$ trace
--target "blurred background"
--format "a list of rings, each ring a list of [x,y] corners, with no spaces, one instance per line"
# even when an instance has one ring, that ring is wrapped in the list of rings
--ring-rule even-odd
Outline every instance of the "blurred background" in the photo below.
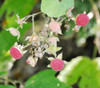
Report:
[[[100,0],[74,0],[75,2],[74,8],[72,12],[75,17],[79,14],[84,12],[85,11],[88,15],[90,17],[90,21],[88,25],[84,27],[82,27],[78,33],[77,33],[71,30],[75,25],[75,24],[71,19],[69,23],[66,23],[66,21],[63,22],[62,29],[63,36],[59,35],[60,42],[58,42],[58,46],[62,47],[62,50],[57,53],[63,52],[63,59],[69,62],[61,72],[56,72],[50,69],[47,69],[47,66],[50,62],[44,57],[44,59],[38,62],[38,64],[33,68],[26,64],[25,62],[25,58],[28,58],[28,54],[25,54],[20,60],[16,61],[14,61],[10,55],[9,50],[14,44],[17,40],[17,37],[13,37],[6,29],[11,27],[15,27],[15,28],[19,25],[14,21],[18,18],[16,18],[16,14],[18,14],[20,18],[22,18],[30,14],[35,13],[40,11],[41,0],[0,0],[0,84],[0,88],[7,88],[2,86],[5,85],[11,85],[15,88],[100,88],[100,60],[99,56],[100,50],[100,13],[99,15],[100,9]],[[23,25],[23,29],[19,29],[21,34],[21,38],[18,41],[19,44],[23,44],[25,43],[24,39],[28,36],[30,36],[32,32],[32,24],[31,19],[29,19],[26,24]],[[38,34],[43,27],[45,22],[43,15],[39,15],[35,17],[35,30]],[[13,88],[13,87],[6,87],[9,88]]]

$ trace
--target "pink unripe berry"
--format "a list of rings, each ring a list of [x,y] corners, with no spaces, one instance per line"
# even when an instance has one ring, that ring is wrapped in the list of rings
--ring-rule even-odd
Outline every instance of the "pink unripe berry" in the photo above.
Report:
[[[58,32],[60,29],[60,24],[59,23],[55,21],[52,21],[49,23],[49,27],[52,32]]]
[[[19,31],[17,29],[14,29],[10,30],[10,33],[14,36],[18,36],[19,35]]]
[[[76,19],[76,21],[77,25],[82,26],[86,26],[87,25],[89,21],[89,17],[85,14],[84,13],[79,15],[78,16]]]
[[[58,71],[62,70],[64,66],[64,62],[62,60],[58,59],[53,59],[55,60],[52,60],[50,64],[52,69],[56,71]]]
[[[51,44],[56,44],[57,41],[59,41],[59,39],[55,37],[50,37],[49,40],[50,43],[51,41]]]
[[[10,55],[17,60],[21,58],[22,56],[22,52],[21,54],[20,50],[15,47],[11,47],[10,51]]]

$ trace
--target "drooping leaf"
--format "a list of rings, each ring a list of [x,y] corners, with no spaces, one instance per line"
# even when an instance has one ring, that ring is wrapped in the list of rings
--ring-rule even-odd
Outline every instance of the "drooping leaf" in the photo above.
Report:
[[[1,73],[0,71],[0,76],[2,76],[8,73],[6,71],[2,71]]]
[[[74,0],[60,0],[62,1],[58,0],[42,0],[41,7],[41,11],[48,15],[48,16],[53,17],[59,17],[65,15],[67,10],[70,8],[74,6]]]

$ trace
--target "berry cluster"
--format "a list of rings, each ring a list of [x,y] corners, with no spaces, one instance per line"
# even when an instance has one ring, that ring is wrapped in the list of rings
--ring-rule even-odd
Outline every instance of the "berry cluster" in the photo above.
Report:
[[[50,66],[53,70],[58,71],[62,70],[64,68],[64,64],[66,64],[66,61],[63,61],[62,58],[62,53],[58,55],[55,53],[61,49],[61,47],[57,47],[57,43],[59,40],[60,39],[56,36],[59,34],[62,34],[61,29],[61,25],[63,20],[67,20],[66,17],[67,15],[68,21],[73,18],[73,16],[71,12],[71,10],[74,8],[70,8],[67,12],[65,17],[62,17],[57,19],[49,18],[49,22],[48,20],[44,26],[43,30],[38,34],[35,33],[35,32],[30,36],[29,36],[24,40],[28,43],[25,45],[18,45],[16,42],[15,44],[12,48],[11,46],[10,52],[11,56],[16,59],[16,60],[21,59],[22,55],[23,56],[28,50],[30,54],[31,55],[27,58],[26,63],[31,65],[33,68],[37,63],[39,59],[41,59],[39,60],[43,59],[44,54],[47,53],[53,56],[54,57],[49,57],[47,58],[51,61],[50,65],[48,65],[49,68]],[[71,30],[75,30],[77,33],[81,27],[82,26],[86,26],[88,24],[89,20],[88,16],[85,14],[79,14],[76,18],[76,24],[74,28]],[[20,32],[18,30],[19,27],[23,28],[23,23],[26,23],[26,19],[27,19],[34,16],[34,15],[35,14],[31,15],[25,17],[21,19],[20,20],[18,14],[17,17],[17,21],[16,21],[19,25],[20,26],[16,29],[12,27],[12,28],[7,29],[7,31],[11,31],[9,32],[14,36],[18,36],[19,39],[20,35]]]

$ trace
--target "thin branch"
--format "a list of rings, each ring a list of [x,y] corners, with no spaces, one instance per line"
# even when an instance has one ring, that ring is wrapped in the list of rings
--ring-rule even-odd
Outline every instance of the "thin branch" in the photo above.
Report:
[[[100,16],[98,8],[96,4],[93,0],[89,0],[91,5],[92,5],[92,8],[94,12],[97,24],[99,25],[100,23]]]
[[[33,34],[35,32],[34,27],[34,14],[32,17],[32,26]]]

